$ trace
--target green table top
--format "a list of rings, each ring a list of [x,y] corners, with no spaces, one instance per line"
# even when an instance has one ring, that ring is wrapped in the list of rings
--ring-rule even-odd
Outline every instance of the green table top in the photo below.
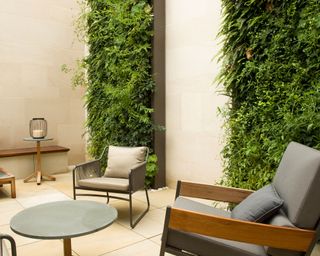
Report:
[[[84,235],[98,231],[112,224],[117,217],[117,211],[112,206],[92,201],[77,201],[71,200],[69,201],[60,201],[43,204],[28,208],[18,213],[11,219],[10,224],[11,229],[16,233],[27,237],[39,239],[57,239],[70,238]]]

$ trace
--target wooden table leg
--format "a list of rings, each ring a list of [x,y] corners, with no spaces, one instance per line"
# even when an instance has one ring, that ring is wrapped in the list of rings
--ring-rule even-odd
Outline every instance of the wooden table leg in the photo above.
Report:
[[[34,177],[36,177],[36,175],[34,171],[33,173],[26,177],[24,180],[25,184],[27,182]]]
[[[41,183],[41,175],[42,177],[41,168],[41,160],[40,145],[40,141],[37,141],[36,144],[37,153],[36,156],[36,180],[38,185],[42,184]]]
[[[54,181],[57,179],[53,176],[49,175],[42,175],[42,179],[48,180],[50,181]]]
[[[15,181],[15,177],[13,177],[11,181],[11,196],[12,198],[16,198],[16,190]]]
[[[63,239],[64,255],[65,256],[72,256],[71,243],[71,238],[66,238],[64,239]]]
[[[30,179],[35,178],[38,186],[39,184],[40,186],[42,178],[43,179],[53,181],[57,180],[56,179],[56,178],[50,175],[42,175],[41,162],[41,154],[40,141],[36,141],[36,158],[35,169],[33,173],[24,179],[24,182],[28,182]]]

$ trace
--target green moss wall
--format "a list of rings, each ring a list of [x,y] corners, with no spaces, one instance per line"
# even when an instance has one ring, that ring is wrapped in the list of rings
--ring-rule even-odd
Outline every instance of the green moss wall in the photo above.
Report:
[[[224,93],[230,97],[229,104],[222,111],[225,118],[226,142],[223,152],[225,161],[224,174],[224,183],[232,186],[256,189],[271,181],[287,144],[292,140],[320,149],[320,21],[320,5],[318,0],[274,0],[264,1],[242,0],[223,0],[224,19],[221,34],[224,41],[222,53],[223,69],[218,80],[224,85]]]

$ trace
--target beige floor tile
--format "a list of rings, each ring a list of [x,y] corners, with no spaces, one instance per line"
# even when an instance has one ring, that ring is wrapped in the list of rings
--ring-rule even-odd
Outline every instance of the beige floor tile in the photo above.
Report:
[[[111,201],[109,204],[116,208],[118,212],[118,217],[117,222],[121,223],[121,224],[126,226],[129,227],[129,202],[121,200],[116,200],[118,201]],[[135,220],[142,212],[146,210],[147,206],[147,203],[137,200],[133,199],[133,220]],[[149,209],[149,213],[152,210],[157,209],[151,206]]]
[[[101,231],[84,236],[75,238],[72,239],[72,247],[75,252],[81,256],[94,256],[99,255],[116,250],[143,240],[144,238],[136,233],[116,223],[115,223]]]
[[[54,188],[58,190],[66,195],[71,198],[73,198],[73,194],[72,179],[72,172],[68,172],[68,173],[57,174],[53,175],[56,177],[56,182],[52,182],[48,183],[49,186]]]
[[[160,246],[148,240],[144,240],[144,241],[136,243],[127,247],[102,255],[105,256],[159,256]]]
[[[150,238],[157,235],[161,234],[163,230],[163,223],[152,220],[146,217],[140,221],[134,229],[135,232],[145,237],[146,238]]]
[[[160,208],[168,205],[172,205],[174,201],[175,195],[175,190],[171,189],[164,189],[160,190],[149,190],[149,194],[150,202],[151,206],[153,206],[157,208]],[[144,200],[145,196],[142,191],[140,191],[134,194],[134,198],[138,199],[139,200]]]
[[[20,207],[22,208],[18,210],[5,211],[0,213],[0,226],[3,225],[9,225],[10,223],[11,218],[16,214],[22,210],[24,208]],[[2,207],[0,203],[0,208]]]
[[[18,211],[23,209],[23,207],[18,203],[16,199],[8,198],[0,198],[0,215],[2,216],[3,213],[11,211]]]
[[[29,244],[17,247],[17,254],[20,256],[48,256],[59,256],[63,255],[63,245],[62,241],[58,240],[39,240],[39,241]]]
[[[165,213],[162,209],[154,209],[149,211],[137,225],[134,229],[134,231],[143,236],[146,238],[150,238],[158,235],[162,233]]]
[[[157,209],[154,209],[149,211],[147,215],[149,216],[147,217],[155,221],[159,222],[163,224],[165,218],[166,208],[161,208]]]
[[[315,245],[313,252],[312,250],[311,256],[320,256],[320,244],[316,244],[316,247]]]
[[[19,246],[36,242],[36,241],[40,241],[38,240],[25,237],[22,236],[15,233],[11,230],[9,225],[3,225],[5,226],[0,226],[0,233],[8,234],[12,236],[13,237],[15,241],[17,246]]]
[[[26,208],[45,203],[50,202],[67,200],[71,200],[71,198],[60,192],[56,190],[50,190],[52,191],[47,190],[46,191],[42,191],[37,194],[33,194],[32,196],[25,197],[21,197],[17,198],[17,200],[22,206]]]
[[[160,247],[161,243],[162,234],[155,236],[149,239],[151,240],[151,241],[159,245]]]

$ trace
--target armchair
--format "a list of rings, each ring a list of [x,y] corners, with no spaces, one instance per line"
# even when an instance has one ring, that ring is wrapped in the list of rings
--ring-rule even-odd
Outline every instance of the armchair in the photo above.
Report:
[[[147,147],[127,147],[109,146],[104,149],[99,159],[77,165],[73,170],[73,196],[75,201],[77,196],[92,196],[107,197],[107,203],[109,203],[109,198],[114,198],[129,201],[130,226],[134,228],[137,224],[149,210],[150,204],[147,190],[145,187],[145,180],[146,166],[149,150]],[[147,208],[133,221],[132,202],[132,194],[141,189],[145,189]],[[101,192],[105,192],[105,194],[78,193],[77,190],[87,190]],[[101,169],[101,160],[102,162],[106,156],[107,158],[107,167],[104,173]],[[127,194],[129,197],[117,196],[113,195],[114,193],[119,194]]]
[[[247,256],[285,256],[310,255],[315,244],[319,240],[320,228],[319,222],[320,212],[320,152],[316,150],[291,141],[286,150],[271,185],[269,185],[279,197],[281,201],[277,208],[264,212],[266,218],[260,223],[236,218],[233,213],[219,209],[191,200],[190,197],[206,199],[225,202],[240,203],[236,208],[242,204],[247,208],[258,208],[259,212],[267,200],[257,201],[257,195],[266,192],[265,188],[255,192],[247,190],[179,181],[177,188],[176,199],[173,207],[167,207],[161,246],[160,256],[167,252],[176,255],[224,256],[228,255]]]

